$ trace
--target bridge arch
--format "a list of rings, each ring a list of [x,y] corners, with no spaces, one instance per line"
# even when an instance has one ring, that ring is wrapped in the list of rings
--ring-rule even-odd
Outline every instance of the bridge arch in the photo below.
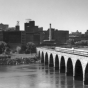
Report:
[[[83,72],[82,65],[80,60],[77,60],[75,66],[75,80],[83,81]]]
[[[45,65],[48,65],[48,53],[46,51],[45,58]]]
[[[44,63],[44,52],[42,52],[41,61],[41,63]]]
[[[55,70],[59,70],[59,58],[57,54],[55,57]]]
[[[61,56],[60,67],[60,71],[61,73],[65,73],[65,60],[64,56]]]
[[[50,67],[54,67],[53,55],[51,54],[50,53],[49,65]]]
[[[85,79],[84,84],[87,85],[88,85],[88,62],[85,69]]]
[[[73,76],[73,66],[72,59],[70,58],[68,58],[67,63],[67,75],[69,76]]]

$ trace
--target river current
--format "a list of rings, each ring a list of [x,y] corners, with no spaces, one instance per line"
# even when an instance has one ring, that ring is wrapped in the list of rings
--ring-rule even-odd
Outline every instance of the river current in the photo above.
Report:
[[[56,71],[52,68],[44,67],[43,65],[39,64],[28,64],[30,65],[25,65],[9,66],[0,66],[0,88],[88,88],[88,86],[83,86],[83,82],[81,81],[76,81],[72,79],[74,78],[70,76],[66,76],[66,74],[59,73],[59,71]]]

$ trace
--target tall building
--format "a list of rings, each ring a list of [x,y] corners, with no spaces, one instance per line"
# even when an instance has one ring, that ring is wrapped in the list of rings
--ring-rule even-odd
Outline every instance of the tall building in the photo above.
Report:
[[[24,25],[25,31],[28,32],[34,32],[34,30],[35,32],[34,27],[37,28],[39,27],[35,26],[35,21],[28,21],[30,22],[26,22]]]
[[[41,43],[43,39],[42,38],[43,28],[39,28],[38,26],[35,26],[35,21],[30,21],[24,24],[24,25],[26,36],[26,43],[29,42],[33,42],[37,45],[39,45]]]

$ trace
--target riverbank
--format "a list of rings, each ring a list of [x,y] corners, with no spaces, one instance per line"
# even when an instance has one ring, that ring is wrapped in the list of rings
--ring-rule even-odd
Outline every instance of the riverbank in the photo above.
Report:
[[[11,59],[20,58],[37,58],[37,57],[36,53],[32,53],[34,54],[13,54],[9,55],[11,56]]]
[[[38,59],[36,53],[32,54],[12,54],[7,56],[5,55],[1,55],[0,58],[0,65],[14,65],[25,64],[34,63],[38,61]]]

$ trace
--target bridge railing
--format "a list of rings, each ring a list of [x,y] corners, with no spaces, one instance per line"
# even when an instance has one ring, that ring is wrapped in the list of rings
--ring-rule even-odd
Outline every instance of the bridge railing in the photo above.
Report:
[[[78,55],[84,56],[88,56],[88,51],[86,50],[77,49],[71,48],[67,48],[55,47],[55,51],[66,53]]]

